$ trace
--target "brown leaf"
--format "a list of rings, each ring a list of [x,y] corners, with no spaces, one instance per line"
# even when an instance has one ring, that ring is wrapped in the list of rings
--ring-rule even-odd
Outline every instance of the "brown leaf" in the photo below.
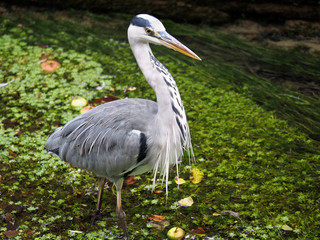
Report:
[[[9,237],[7,238],[17,236],[19,232],[19,230],[10,230],[8,231],[4,231],[3,234],[7,236],[5,237]]]
[[[155,190],[157,191],[153,191],[158,194],[159,193],[163,193],[163,191],[161,190]]]
[[[33,233],[33,231],[28,229],[23,232],[27,235],[32,235]]]
[[[205,234],[205,230],[201,227],[196,228],[198,229],[193,229],[190,231],[192,234],[196,234],[201,235]]]
[[[50,56],[51,55],[47,55],[44,53],[42,53],[40,59],[40,60],[44,60],[44,61],[48,59]]]
[[[148,219],[151,220],[155,221],[156,222],[162,221],[166,219],[164,216],[152,214],[153,215],[150,215]]]
[[[133,177],[135,176],[131,176],[127,179],[126,179],[125,183],[128,185],[132,185],[132,184],[136,183],[137,180]]]
[[[8,150],[9,154],[9,155],[14,156],[16,155],[16,153],[10,150]]]

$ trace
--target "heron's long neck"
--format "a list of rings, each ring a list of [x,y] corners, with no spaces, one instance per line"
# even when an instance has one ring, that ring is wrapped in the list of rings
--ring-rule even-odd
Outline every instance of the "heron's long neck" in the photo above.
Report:
[[[180,139],[181,147],[183,148],[190,143],[190,135],[184,108],[182,103],[178,89],[175,82],[173,78],[165,66],[164,66],[154,57],[148,44],[142,44],[138,45],[131,46],[136,59],[139,66],[146,79],[155,92],[157,97],[158,109],[157,117],[158,117],[157,121],[160,121],[162,125],[167,126],[162,129],[172,129],[171,133],[168,132],[169,135],[174,135]]]
[[[158,109],[158,114],[163,114],[164,116],[168,116],[168,114],[177,114],[177,112],[184,115],[184,111],[180,97],[178,89],[174,80],[169,72],[153,55],[151,49],[148,44],[139,44],[131,47],[136,59],[138,64],[140,68],[146,79],[155,92],[157,97]]]

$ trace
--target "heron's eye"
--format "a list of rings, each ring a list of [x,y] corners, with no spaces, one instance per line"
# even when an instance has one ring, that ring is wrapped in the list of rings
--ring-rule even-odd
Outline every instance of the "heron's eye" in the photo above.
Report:
[[[152,32],[153,31],[149,28],[147,28],[145,29],[146,33],[150,35]]]

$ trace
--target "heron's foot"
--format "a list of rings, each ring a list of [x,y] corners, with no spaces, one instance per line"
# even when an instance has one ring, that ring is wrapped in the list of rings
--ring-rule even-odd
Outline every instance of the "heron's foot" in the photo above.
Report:
[[[118,218],[119,216],[120,225],[123,230],[125,239],[130,239],[130,236],[128,231],[126,222],[125,218],[126,216],[124,212],[123,213],[122,208],[118,213],[117,211]]]
[[[102,218],[102,214],[100,209],[98,210],[94,210],[96,211],[92,213],[91,216],[90,224],[92,225],[96,222],[95,221],[103,219]]]

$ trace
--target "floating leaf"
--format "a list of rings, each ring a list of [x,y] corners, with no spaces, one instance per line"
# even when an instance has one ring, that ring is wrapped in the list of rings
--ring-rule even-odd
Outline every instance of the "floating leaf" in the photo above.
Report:
[[[42,69],[46,72],[51,73],[56,71],[60,66],[59,62],[58,61],[53,59],[54,60],[47,60],[40,65]]]
[[[162,221],[166,219],[164,216],[152,214],[153,215],[150,215],[148,219],[151,220],[155,221],[156,222]]]
[[[182,206],[187,206],[185,207],[189,206],[192,206],[194,202],[192,198],[189,196],[189,197],[182,199],[179,201],[177,202]]]
[[[7,238],[9,238],[17,236],[19,234],[19,230],[10,230],[2,232]]]
[[[293,229],[289,226],[287,224],[283,224],[285,225],[282,225],[281,229],[285,231],[293,231]]]
[[[80,110],[80,112],[81,114],[88,111],[93,108],[95,107],[92,106],[87,106],[83,108]]]
[[[83,107],[87,105],[88,103],[89,102],[85,99],[81,97],[77,97],[77,98],[72,99],[71,104],[72,106],[77,107]]]
[[[166,227],[170,225],[169,221],[165,220],[164,221],[160,221],[158,222],[152,221],[148,223],[147,222],[147,227],[153,228],[157,228],[156,229],[161,231],[165,229]]]
[[[232,216],[236,218],[240,218],[240,214],[237,212],[229,210],[224,210],[218,213],[215,213],[221,215],[223,214],[226,214]],[[216,216],[218,215],[214,215]]]
[[[201,236],[204,236],[206,234],[204,229],[201,227],[196,228],[198,229],[193,229],[189,231],[193,234],[196,234]]]
[[[71,233],[84,233],[82,231],[74,230],[67,230]]]
[[[157,190],[153,192],[157,193],[163,193],[163,191],[161,190]]]
[[[201,182],[204,177],[204,173],[200,170],[199,169],[194,167],[194,169],[193,167],[190,175],[190,180],[195,184],[197,184]]]
[[[136,183],[137,180],[133,177],[135,176],[131,176],[127,179],[126,179],[125,183],[128,185],[132,185],[132,184]]]
[[[179,185],[186,183],[186,181],[182,178],[177,178],[176,176],[175,180],[176,184],[180,184]]]

